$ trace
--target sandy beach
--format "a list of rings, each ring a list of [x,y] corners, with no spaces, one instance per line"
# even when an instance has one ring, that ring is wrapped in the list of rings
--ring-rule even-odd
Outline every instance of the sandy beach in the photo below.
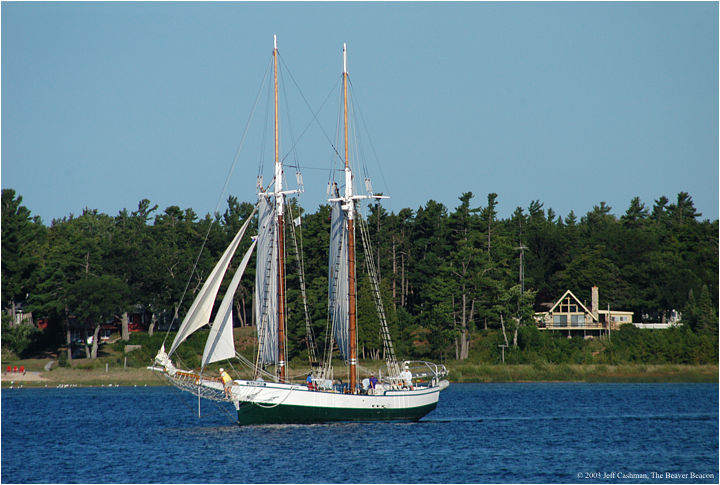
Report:
[[[48,379],[40,376],[40,372],[32,371],[27,371],[23,373],[18,372],[2,373],[2,382],[13,382],[11,381],[20,382],[32,382],[47,381]]]

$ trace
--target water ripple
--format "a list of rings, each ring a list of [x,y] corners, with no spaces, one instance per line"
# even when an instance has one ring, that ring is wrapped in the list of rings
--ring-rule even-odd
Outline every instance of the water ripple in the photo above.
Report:
[[[718,384],[572,384],[453,385],[443,393],[437,409],[417,423],[339,423],[320,425],[274,425],[239,427],[232,422],[232,410],[204,404],[198,419],[196,398],[168,388],[112,388],[15,389],[2,393],[1,482],[6,483],[509,483],[576,483],[580,473],[621,471],[638,474],[660,471],[712,474],[718,478]],[[628,480],[583,479],[582,483],[624,483]],[[718,483],[716,479],[694,479],[693,483]],[[684,481],[664,478],[662,484]]]

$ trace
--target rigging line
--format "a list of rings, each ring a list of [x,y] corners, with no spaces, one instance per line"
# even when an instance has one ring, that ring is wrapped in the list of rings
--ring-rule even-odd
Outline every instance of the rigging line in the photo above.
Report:
[[[352,89],[353,98],[353,104],[357,106],[356,112],[357,112],[365,130],[367,134],[368,143],[374,156],[383,184],[386,188],[388,186],[382,167],[379,156],[378,156],[368,128],[367,123],[360,108],[359,99],[356,103],[355,101],[356,96],[352,82],[349,78],[349,83]]]
[[[365,154],[362,148],[364,146],[362,138],[363,137],[361,129],[357,123],[350,123],[350,147],[354,157],[354,165],[357,169],[358,174],[362,172],[362,177],[365,179],[369,178]],[[356,114],[356,106],[354,98],[350,98],[349,115],[354,121],[357,117]],[[359,183],[360,178],[354,178],[354,183]],[[352,189],[356,189],[355,185]]]
[[[338,106],[341,108],[337,110],[336,126],[335,131],[335,140],[339,146],[341,138],[340,134],[341,132],[341,127],[343,116],[343,94],[344,93],[340,92]],[[338,160],[340,163],[338,168],[334,168],[333,165],[335,161],[334,157],[330,157],[330,172],[328,180],[328,183],[335,182],[335,171],[339,172],[344,171],[344,159]],[[335,149],[334,144],[332,149]]]
[[[271,126],[270,119],[271,113],[274,113],[273,107],[273,81],[268,74],[272,71],[273,61],[271,56],[265,75],[263,79],[262,88],[266,89],[265,100],[266,104],[264,121],[262,125],[262,131],[261,142],[259,146],[260,152],[258,159],[258,169],[257,176],[259,179],[262,175],[262,170],[264,165],[265,155],[264,147],[266,147],[266,142],[268,138],[269,127]]]
[[[259,366],[257,369],[254,363],[238,352],[236,350],[235,354],[236,358],[243,364],[247,366],[251,370],[253,370],[256,375],[253,376],[253,379],[256,379],[259,374],[265,375],[269,379],[274,379],[274,375]]]
[[[219,400],[208,398],[207,396],[203,396],[209,401],[213,402],[217,409],[219,409],[224,412],[226,416],[230,417],[231,421],[237,421],[233,419],[226,407],[226,406],[219,404],[222,402],[227,402],[232,400],[224,396],[223,399]],[[198,387],[198,394],[199,392],[199,388],[204,387],[201,383],[204,378],[201,371],[199,380],[197,385]],[[231,367],[234,372],[237,373],[234,368],[231,361],[226,360],[227,364]],[[207,412],[204,416],[208,416]],[[221,413],[215,413],[219,415]],[[232,396],[232,390],[231,393]]]
[[[290,314],[288,306],[287,277],[287,272],[286,272],[288,256],[288,251],[287,244],[283,244],[283,263],[285,266],[283,270],[285,277],[278,283],[283,286],[283,293],[284,299],[283,303],[284,315],[283,341],[284,349],[284,364],[286,373],[289,368],[288,348],[288,326]],[[288,209],[291,205],[285,196],[281,195],[283,198],[289,213],[292,217],[292,212]],[[283,239],[285,240],[288,223],[283,223]],[[289,225],[293,224],[292,219]],[[278,350],[278,358],[280,356]]]
[[[331,365],[332,357],[332,351],[334,344],[334,323],[329,310],[326,322],[325,333],[325,346],[324,350],[323,361],[324,367],[327,367]]]
[[[219,402],[215,402],[216,407],[217,407],[222,410],[225,414],[233,423],[237,423],[237,418],[232,415],[231,415],[226,406],[222,406]]]
[[[259,407],[266,409],[271,409],[280,405],[286,401],[292,391],[296,390],[301,388],[301,386],[295,384],[291,384],[290,388],[287,391],[283,399],[276,403],[271,404],[266,406],[256,401],[250,401]]]
[[[215,415],[220,415],[224,414],[231,422],[236,423],[238,420],[231,415],[227,408],[228,407],[221,404],[222,401],[217,401],[213,399],[207,399],[214,404],[216,408],[216,412],[212,414],[205,412],[202,417],[209,417]],[[223,411],[223,413],[217,412],[217,410]]]
[[[335,320],[334,315],[333,302],[328,298],[328,311],[325,332],[325,344],[323,360],[324,364],[324,370],[329,369],[332,365],[332,355],[334,343]],[[331,267],[335,267],[335,262],[331,262]],[[336,288],[337,283],[333,282],[334,288]]]
[[[263,85],[267,76],[268,70],[266,72],[257,94],[250,114],[246,123],[242,137],[236,151],[234,158],[223,185],[223,187],[216,203],[214,213],[217,213],[223,196],[227,188],[230,179],[239,159],[245,140],[259,100]],[[214,217],[209,224],[202,244],[192,268],[180,299],[177,306],[176,314],[172,321],[174,321],[185,297],[194,273],[197,268],[198,263],[206,244],[215,221]],[[168,326],[163,342],[163,346],[165,344],[169,335],[172,324]]]
[[[373,295],[376,301],[376,307],[383,343],[386,362],[388,370],[396,375],[399,375],[399,368],[395,354],[385,312],[379,283],[379,279],[375,271],[375,263],[373,259],[372,249],[367,224],[365,218],[359,217],[359,223],[365,255],[366,270],[373,288]]]
[[[298,170],[309,170],[334,172],[343,172],[343,169],[337,168],[315,167],[311,167],[303,165],[297,164],[284,164],[284,167],[294,168]]]
[[[333,144],[317,117],[317,115],[304,95],[293,75],[291,71],[285,62],[283,57],[279,56],[280,59],[297,89],[301,97],[308,108],[321,131],[333,149],[338,158],[342,159],[341,155]],[[336,89],[340,82],[339,80],[329,91],[318,112],[323,108],[330,96]]]
[[[185,392],[189,392],[188,389],[184,389],[179,387],[171,380],[172,384],[172,388],[181,395],[184,395]],[[195,414],[195,408],[191,407],[183,400],[183,404],[187,406],[191,410],[191,414]],[[162,382],[168,383],[168,379],[163,379],[156,374],[157,378]],[[215,402],[216,406],[220,406],[219,402]],[[215,399],[207,399],[213,401]],[[195,395],[193,391],[194,397]],[[225,408],[220,408],[223,409]]]
[[[289,133],[289,137],[292,144],[290,148],[280,160],[282,164],[292,153],[297,161],[298,158],[295,148],[300,140],[295,138],[292,120],[292,116],[287,115],[290,113],[289,99],[285,79],[285,71],[288,69],[283,69],[279,71],[279,76],[281,77],[280,84],[282,91],[286,117],[287,128]],[[282,186],[287,187],[287,184]]]
[[[358,123],[354,123],[351,125],[352,131],[352,137],[353,143],[352,147],[357,163],[358,171],[362,171],[362,174],[365,179],[369,179],[369,173],[364,148],[364,143],[362,127]],[[355,99],[355,92],[351,88],[350,93],[350,115],[354,121],[358,119],[359,107],[357,102]],[[367,132],[367,127],[365,127],[365,131]]]
[[[186,391],[184,390],[174,385],[172,386],[171,387],[177,392],[181,394],[179,395],[184,395],[183,393],[188,391]],[[184,406],[186,406],[190,409],[191,413],[191,414],[195,414],[195,409],[187,404],[186,404],[184,400],[182,401]]]
[[[292,203],[289,206],[289,212],[292,222],[290,225],[293,238],[294,247],[296,254],[303,305],[304,314],[306,326],[310,364],[317,361],[315,340],[310,321],[307,299],[305,280],[304,261],[302,255],[303,248],[302,243],[302,227],[301,223],[297,232],[294,223],[295,219],[292,210]],[[298,218],[302,218],[302,214],[299,214]],[[298,239],[299,241],[299,249],[298,246]]]

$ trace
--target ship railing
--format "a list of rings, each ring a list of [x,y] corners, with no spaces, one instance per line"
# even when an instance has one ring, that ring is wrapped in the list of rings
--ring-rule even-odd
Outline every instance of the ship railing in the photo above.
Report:
[[[432,386],[437,385],[442,378],[448,375],[448,371],[444,365],[425,361],[402,361],[401,369],[407,366],[412,375],[413,381],[417,387]]]
[[[433,377],[440,378],[448,375],[448,371],[444,365],[425,361],[404,361],[401,367],[403,370],[406,365],[413,375],[413,378],[418,377],[422,378]]]
[[[173,385],[179,389],[199,396],[206,399],[217,401],[226,401],[230,400],[225,395],[222,386],[218,388],[207,386],[207,383],[221,382],[220,378],[202,376],[191,372],[178,370],[171,374],[164,371],[160,374]]]

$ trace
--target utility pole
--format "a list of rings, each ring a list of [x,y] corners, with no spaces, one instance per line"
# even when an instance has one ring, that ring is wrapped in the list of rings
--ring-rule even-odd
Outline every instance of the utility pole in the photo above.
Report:
[[[514,248],[521,251],[520,252],[519,275],[519,280],[521,287],[521,295],[525,294],[524,293],[524,250],[529,248],[524,246],[521,242],[519,247]]]

